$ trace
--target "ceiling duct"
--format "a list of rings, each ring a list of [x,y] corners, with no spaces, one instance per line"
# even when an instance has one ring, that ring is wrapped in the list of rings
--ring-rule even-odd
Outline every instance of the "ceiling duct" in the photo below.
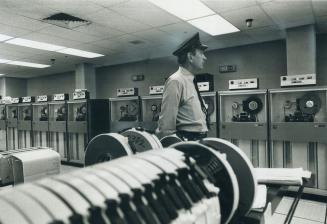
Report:
[[[79,26],[83,26],[91,24],[91,22],[74,16],[64,13],[56,13],[58,14],[54,14],[46,18],[42,19],[42,21],[50,24],[65,28],[69,29],[73,29],[79,27]]]

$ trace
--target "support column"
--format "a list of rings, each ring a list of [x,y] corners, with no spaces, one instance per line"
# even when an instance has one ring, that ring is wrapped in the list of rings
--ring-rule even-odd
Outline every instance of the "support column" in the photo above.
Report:
[[[287,36],[286,40],[287,52],[287,75],[309,74],[316,73],[316,36],[315,29],[314,25],[307,25],[299,27],[287,29]]]
[[[78,89],[87,89],[90,93],[90,97],[91,99],[95,99],[96,97],[96,82],[95,69],[93,64],[87,63],[82,63],[77,65],[76,64],[75,75],[75,88]]]

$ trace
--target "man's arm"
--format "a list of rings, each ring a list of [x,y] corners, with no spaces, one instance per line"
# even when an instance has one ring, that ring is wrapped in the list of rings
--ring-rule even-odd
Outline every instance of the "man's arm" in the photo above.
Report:
[[[165,86],[165,89],[163,95],[160,117],[159,117],[157,133],[159,138],[172,134],[176,132],[176,121],[180,102],[182,85],[176,80],[168,80]]]

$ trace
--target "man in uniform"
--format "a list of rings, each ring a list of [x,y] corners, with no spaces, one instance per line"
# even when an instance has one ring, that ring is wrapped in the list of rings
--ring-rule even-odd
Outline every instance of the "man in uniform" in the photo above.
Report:
[[[179,66],[178,70],[167,79],[164,90],[161,109],[160,117],[159,117],[157,133],[160,138],[169,135],[175,134],[184,140],[197,140],[205,137],[208,130],[206,119],[206,108],[198,90],[194,74],[202,70],[206,59],[203,51],[208,48],[200,42],[199,33],[197,33],[183,43],[182,43],[178,49],[172,53],[177,57]]]

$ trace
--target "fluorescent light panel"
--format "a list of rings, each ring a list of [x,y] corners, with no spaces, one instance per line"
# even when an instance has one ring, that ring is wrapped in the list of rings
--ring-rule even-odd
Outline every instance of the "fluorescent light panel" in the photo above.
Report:
[[[5,59],[0,59],[0,63],[14,65],[30,67],[37,68],[43,68],[50,67],[50,65],[34,63],[21,61],[17,61]]]
[[[0,72],[0,76],[4,76],[6,74],[1,74]]]
[[[229,33],[236,32],[240,30],[234,26],[226,20],[217,14],[203,3],[198,0],[149,0],[150,2],[185,21],[207,33],[213,36]]]
[[[10,39],[14,38],[13,37],[6,35],[0,34],[0,41],[4,41]]]
[[[71,55],[80,56],[80,57],[93,58],[104,56],[104,55],[96,53],[85,51],[80,50],[72,48],[65,48],[63,49],[57,51],[57,52]]]
[[[11,61],[12,60],[4,59],[0,59],[0,63],[7,63]]]
[[[11,61],[6,64],[8,64],[22,66],[28,67],[39,68],[43,68],[50,67],[50,65],[41,64],[28,62],[18,61]]]
[[[214,14],[216,13],[204,4],[201,2],[197,0],[148,0],[159,7],[176,16],[184,20],[194,19],[197,18]]]
[[[208,17],[203,17],[198,19],[190,20],[187,22],[189,23],[201,30],[208,33],[213,36],[236,32],[240,31],[239,29],[234,26],[226,20],[220,16],[216,14],[217,15],[206,16]]]
[[[65,48],[65,47],[57,45],[50,44],[41,42],[35,41],[30,40],[21,38],[15,38],[4,42],[7,43],[21,46],[28,47],[43,50],[52,51],[56,51]]]
[[[62,46],[35,41],[30,40],[21,38],[15,38],[4,42],[6,43],[27,47],[38,49],[42,50],[53,51],[66,54],[83,57],[88,58],[94,58],[104,56],[104,55],[86,51],[84,51],[72,48],[69,48]]]

